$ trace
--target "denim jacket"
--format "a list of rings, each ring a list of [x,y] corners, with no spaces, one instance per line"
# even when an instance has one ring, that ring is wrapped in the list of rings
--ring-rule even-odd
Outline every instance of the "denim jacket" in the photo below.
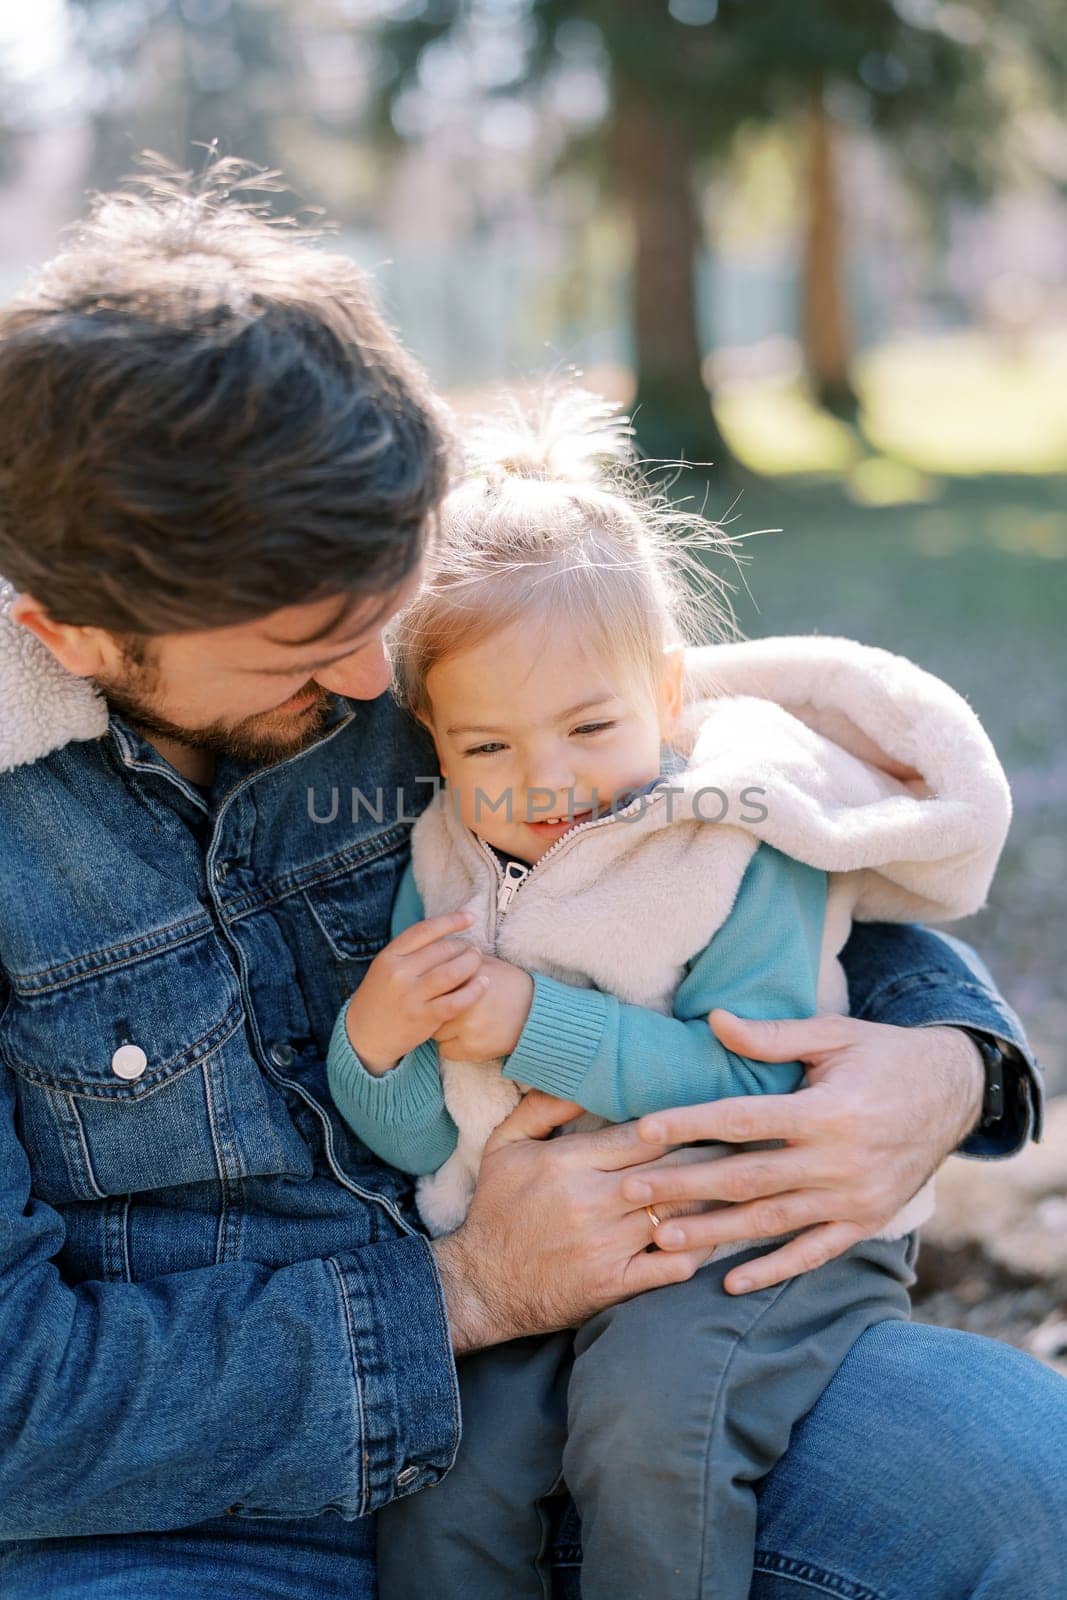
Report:
[[[327,1045],[337,1011],[385,940],[413,819],[430,798],[436,765],[428,740],[386,698],[336,703],[322,738],[298,755],[262,768],[224,759],[209,792],[197,790],[118,717],[106,732],[0,774],[0,1540],[183,1527],[218,1515],[356,1517],[439,1479],[454,1461],[460,1426],[454,1363],[435,1260],[413,1221],[408,1179],[375,1160],[334,1110],[324,1074]],[[1003,1039],[1016,1063],[1003,1139],[975,1143],[974,1154],[1008,1154],[1030,1136],[1040,1088],[1019,1024],[965,948],[916,927],[860,927],[844,952],[856,1012],[909,1027],[953,1022]]]

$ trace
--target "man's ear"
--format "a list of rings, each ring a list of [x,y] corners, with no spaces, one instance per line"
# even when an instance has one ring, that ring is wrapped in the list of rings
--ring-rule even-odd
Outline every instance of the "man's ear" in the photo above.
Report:
[[[671,645],[664,650],[664,661],[659,694],[659,706],[661,732],[666,739],[672,733],[681,714],[683,703],[684,657],[684,645]]]
[[[99,676],[114,665],[120,651],[113,637],[102,629],[56,622],[41,603],[29,594],[22,593],[13,602],[10,613],[12,620],[34,634],[65,669],[76,676],[90,678]]]

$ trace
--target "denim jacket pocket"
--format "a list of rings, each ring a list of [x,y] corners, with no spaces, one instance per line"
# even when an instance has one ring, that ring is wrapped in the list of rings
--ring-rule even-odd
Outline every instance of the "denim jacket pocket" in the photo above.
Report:
[[[304,894],[315,925],[336,961],[367,963],[388,943],[392,903],[408,858],[409,828],[401,824],[371,838],[338,859],[334,873],[305,887]]]
[[[237,980],[214,949],[210,925],[160,930],[120,948],[95,952],[42,972],[9,976],[12,989],[0,1025],[0,1056],[16,1078],[21,1136],[31,1162],[34,1192],[52,1203],[99,1198],[218,1178],[224,1173],[226,1128],[222,1061],[230,1044],[238,1039],[244,1057],[243,1017]]]

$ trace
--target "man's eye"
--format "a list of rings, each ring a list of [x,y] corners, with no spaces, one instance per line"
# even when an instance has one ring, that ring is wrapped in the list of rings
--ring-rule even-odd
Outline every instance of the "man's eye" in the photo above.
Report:
[[[507,747],[499,742],[492,742],[468,749],[463,753],[469,756],[488,754],[493,754]]]
[[[615,721],[608,720],[600,722],[582,725],[574,729],[573,732],[580,735],[593,734],[613,728],[616,724]]]

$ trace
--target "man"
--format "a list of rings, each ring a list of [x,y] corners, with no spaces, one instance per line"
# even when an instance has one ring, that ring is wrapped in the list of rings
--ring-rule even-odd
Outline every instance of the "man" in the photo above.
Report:
[[[821,1261],[886,1220],[968,1133],[974,1153],[1007,1154],[1028,1137],[1039,1090],[1017,1022],[950,943],[916,929],[861,929],[846,951],[854,1008],[869,1019],[770,1025],[716,1018],[724,1037],[755,1057],[808,1060],[811,1086],[790,1099],[708,1107],[557,1142],[544,1137],[573,1110],[532,1094],[493,1138],[468,1222],[431,1246],[413,1227],[407,1180],[373,1161],[331,1108],[322,1062],[335,1013],[387,936],[390,902],[434,768],[425,739],[392,708],[381,628],[413,588],[446,476],[446,437],[426,381],[379,320],[357,271],[227,200],[225,165],[193,192],[177,182],[105,199],[71,247],[0,320],[0,568],[11,581],[0,626],[0,860],[0,1116],[0,1567],[4,1597],[137,1595],[374,1594],[372,1511],[445,1475],[460,1441],[454,1359],[478,1347],[572,1325],[618,1299],[692,1274],[711,1239],[800,1235],[739,1272],[756,1288]],[[1044,1488],[1048,1455],[1067,1438],[1067,1388],[1026,1358],[974,1339],[949,1352],[906,1325],[856,1351],[765,1490],[757,1596],[785,1596],[822,1583],[835,1593],[1040,1593],[1067,1514]],[[915,1527],[948,1519],[941,1461],[962,1415],[997,1415],[968,1461],[1017,1541],[969,1539],[967,1573],[924,1552],[920,1589],[881,1522],[885,1462],[868,1445],[907,1402],[906,1460]],[[655,1163],[676,1138],[785,1138],[784,1148],[665,1176]],[[681,1248],[650,1252],[649,1200],[670,1216],[713,1197],[736,1208],[687,1220]],[[920,1350],[937,1405],[895,1385]],[[843,1407],[859,1437],[832,1438]],[[881,1531],[842,1551],[872,1519]]]

